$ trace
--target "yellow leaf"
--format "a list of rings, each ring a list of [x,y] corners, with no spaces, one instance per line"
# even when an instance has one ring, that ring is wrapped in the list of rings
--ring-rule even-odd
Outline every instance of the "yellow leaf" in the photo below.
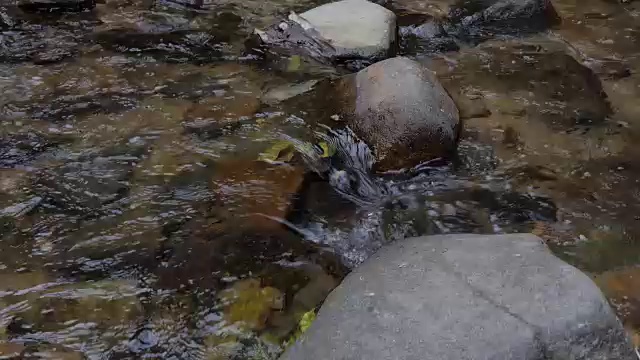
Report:
[[[294,148],[292,144],[288,141],[284,140],[280,140],[273,145],[262,153],[260,154],[259,159],[263,161],[272,162],[277,161],[286,162],[290,161],[293,157],[294,153]]]
[[[302,60],[300,56],[298,55],[294,55],[290,57],[289,62],[287,66],[287,71],[290,72],[294,72],[300,70],[302,64]]]
[[[335,153],[335,149],[331,147],[325,142],[321,142],[317,144],[323,151],[323,152],[321,156],[323,158],[327,158],[333,156]]]
[[[303,333],[310,327],[311,323],[315,320],[316,316],[315,309],[312,309],[304,314],[301,319],[299,323],[299,328],[302,333]]]

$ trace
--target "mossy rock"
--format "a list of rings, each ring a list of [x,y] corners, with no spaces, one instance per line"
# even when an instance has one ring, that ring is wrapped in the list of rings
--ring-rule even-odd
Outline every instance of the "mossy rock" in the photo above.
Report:
[[[281,291],[273,287],[262,287],[260,281],[256,279],[245,279],[237,282],[229,289],[223,291],[220,295],[220,299],[224,307],[224,319],[231,324],[237,324],[248,330],[261,330],[265,328],[269,317],[273,311],[282,310],[284,306],[284,297]]]
[[[17,319],[38,331],[56,331],[66,328],[69,322],[95,323],[99,328],[106,328],[126,324],[142,315],[141,305],[137,296],[140,290],[128,281],[101,281],[93,282],[66,284],[51,287],[39,292],[16,293],[5,297],[4,302],[8,305],[26,302],[27,306],[16,306],[7,315],[11,316],[13,320]]]

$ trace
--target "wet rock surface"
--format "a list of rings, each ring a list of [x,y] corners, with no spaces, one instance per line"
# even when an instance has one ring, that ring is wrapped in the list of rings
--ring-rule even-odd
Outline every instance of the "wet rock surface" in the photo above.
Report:
[[[547,30],[556,26],[562,21],[550,1],[543,0],[519,1],[487,1],[462,0],[458,1],[437,1],[426,6],[417,6],[410,1],[403,1],[392,3],[391,7],[404,14],[399,29],[401,53],[438,53],[458,50],[460,46],[472,46],[494,38],[515,37],[521,37]]]
[[[447,157],[455,148],[460,127],[458,109],[432,72],[419,64],[407,58],[397,57],[377,63],[344,80],[346,83],[344,93],[344,99],[353,98],[352,108],[346,110],[347,122],[357,135],[373,148],[377,168],[381,170],[396,169],[414,166],[422,162],[440,157]]]
[[[431,19],[421,24],[404,26],[399,28],[399,34],[401,38],[401,47],[404,52],[410,52],[417,51],[421,52],[434,53],[451,51],[455,51],[459,49],[459,45],[454,37],[448,33],[442,23],[435,19]]]
[[[567,130],[580,126],[592,126],[604,123],[611,112],[611,108],[599,78],[588,68],[563,51],[534,43],[526,44],[511,42],[494,42],[461,54],[456,65],[447,76],[441,75],[444,85],[452,92],[458,92],[473,83],[482,83],[488,86],[476,93],[484,91],[499,94],[509,94],[508,99],[485,99],[485,102],[494,103],[498,112],[541,121],[553,128]],[[485,69],[476,72],[470,69]]]
[[[278,220],[286,218],[289,210],[304,180],[304,169],[287,165],[277,166],[271,166],[263,162],[253,161],[230,162],[217,164],[217,174],[213,181],[214,189],[219,196],[219,200],[224,203],[231,217],[236,216],[250,216],[247,222],[258,228],[272,229],[282,227]],[[245,197],[247,187],[257,186],[255,191],[251,191],[251,195]]]
[[[27,358],[274,358],[300,333],[302,318],[308,319],[350,268],[364,261],[380,247],[406,237],[434,234],[535,232],[564,259],[595,276],[630,331],[640,328],[631,272],[640,261],[637,156],[639,105],[637,2],[553,0],[553,7],[563,22],[553,25],[539,12],[522,12],[535,2],[485,1],[475,8],[452,0],[376,2],[396,14],[398,51],[434,70],[465,120],[456,156],[405,171],[379,174],[358,170],[368,152],[351,140],[339,140],[349,156],[335,154],[335,138],[321,123],[343,132],[348,119],[340,116],[341,106],[355,104],[354,94],[334,88],[340,77],[370,64],[361,58],[319,62],[293,48],[266,53],[266,60],[246,50],[245,39],[255,31],[282,22],[292,10],[299,16],[326,1],[248,0],[102,0],[91,9],[53,7],[29,10],[12,0],[0,5],[0,283],[10,285],[0,289],[0,353]],[[321,176],[306,165],[284,140],[293,138],[326,169]],[[313,43],[302,33],[289,39],[319,51],[334,51],[330,42]],[[468,7],[462,18],[473,18],[472,27],[453,27],[453,6]],[[490,15],[486,10],[497,4],[511,6]]]
[[[348,276],[327,299],[313,324],[300,341],[285,353],[283,359],[317,359],[363,357],[384,359],[395,356],[410,359],[434,358],[445,359],[498,358],[543,359],[550,357],[602,359],[634,359],[635,355],[625,331],[597,287],[587,276],[552,255],[539,238],[529,235],[480,236],[455,235],[415,238],[399,241],[379,252]]]
[[[499,35],[518,35],[545,30],[550,27],[561,22],[550,0],[500,0],[496,1],[474,0],[460,0],[451,7],[449,15],[451,20],[453,31],[460,38],[473,42],[481,41]]]
[[[394,54],[396,42],[396,19],[394,14],[383,7],[371,2],[363,0],[345,0],[323,5],[305,12],[299,15],[292,13],[287,20],[272,26],[265,31],[255,30],[262,45],[274,51],[284,51],[288,54],[299,54],[324,64],[345,64],[350,68],[360,68],[374,62],[385,58]]]
[[[319,34],[323,38],[329,41],[336,51],[336,57],[359,57],[376,59],[383,58],[392,51],[392,46],[395,41],[395,15],[389,11],[368,1],[352,0],[347,0],[321,6],[305,12],[299,15],[310,24]]]
[[[74,12],[81,11],[90,10],[94,8],[96,4],[96,0],[18,0],[18,6],[25,11],[34,12],[42,11],[47,12],[61,12],[70,11]]]

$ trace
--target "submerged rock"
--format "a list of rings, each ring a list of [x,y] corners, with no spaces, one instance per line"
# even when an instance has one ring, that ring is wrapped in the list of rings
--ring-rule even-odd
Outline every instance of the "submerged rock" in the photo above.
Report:
[[[78,44],[74,39],[74,36],[69,31],[58,29],[51,29],[51,36],[43,37],[42,30],[36,31],[11,31],[3,33],[0,37],[0,62],[5,62],[14,63],[26,61],[32,61],[37,64],[55,63],[72,56],[77,52]]]
[[[559,22],[559,18],[550,0],[459,0],[450,10],[450,15],[452,26],[452,32],[458,36],[474,42],[484,40],[497,35],[514,35],[532,32],[542,31]]]
[[[115,157],[98,157],[85,161],[69,162],[62,166],[41,172],[35,185],[35,189],[47,200],[49,204],[72,212],[82,212],[86,214],[96,211],[100,211],[101,206],[118,200],[127,194],[129,190],[128,181],[132,171],[132,166],[128,161]]]
[[[9,10],[5,7],[0,7],[0,30],[4,30],[13,28],[16,24],[16,21]]]
[[[13,335],[23,335],[22,332],[46,332],[75,335],[87,340],[92,336],[106,335],[100,330],[110,327],[115,327],[125,330],[131,322],[137,320],[143,312],[138,296],[144,293],[146,289],[139,289],[132,281],[118,280],[104,280],[100,281],[75,283],[69,284],[56,284],[51,282],[34,286],[27,291],[14,290],[9,293],[12,297],[7,297],[13,304],[5,309],[4,320],[11,319],[7,326],[7,332]],[[95,323],[96,327],[89,327],[82,330],[75,327],[76,323]],[[14,306],[19,303],[28,304],[28,306]]]
[[[408,19],[410,23],[401,23],[399,30],[401,49],[402,53],[415,53],[453,51],[458,49],[458,42],[476,44],[500,36],[518,36],[543,31],[559,23],[560,19],[550,1],[546,0],[439,0],[432,6],[420,7],[402,2],[398,4],[394,3],[392,6],[399,7],[399,11],[404,12],[408,4],[411,11],[400,19]],[[433,7],[439,10],[434,11]],[[443,15],[448,12],[448,16]]]
[[[42,156],[46,156],[50,151],[65,143],[69,142],[69,138],[58,137],[48,134],[33,132],[25,133],[9,133],[0,138],[0,167],[12,168],[21,165],[25,165],[33,161]]]
[[[395,14],[381,6],[365,0],[344,0],[323,5],[298,15],[293,13],[286,20],[264,31],[255,30],[263,44],[276,51],[304,55],[322,63],[339,63],[356,59],[361,59],[369,61],[383,59],[393,54],[396,35],[396,25]]]
[[[397,57],[374,64],[354,75],[343,79],[341,90],[346,102],[347,123],[359,137],[372,147],[376,161],[375,167],[379,170],[397,169],[414,166],[422,162],[439,157],[445,157],[455,151],[460,125],[458,110],[452,100],[431,71],[415,61],[402,57]]]
[[[272,312],[284,309],[284,295],[276,288],[268,286],[263,287],[258,279],[247,279],[236,282],[231,288],[223,290],[220,294],[220,300],[224,307],[224,318],[231,324],[236,324],[241,327],[253,330],[261,330],[265,328],[268,319]]]
[[[399,358],[406,359],[517,359],[538,360],[554,358],[602,360],[607,359],[631,360],[636,358],[625,331],[598,288],[586,275],[552,255],[540,239],[532,235],[448,235],[406,239],[397,242],[380,251],[346,278],[326,300],[317,318],[298,343],[288,350],[281,359],[337,359],[356,358],[379,359]]]
[[[386,0],[385,4],[391,8],[399,17],[399,25],[403,26],[408,24],[402,24],[400,19],[410,17],[415,18],[419,16],[438,19],[442,19],[446,18],[450,7],[457,1],[455,0],[432,0],[428,1],[418,0]]]
[[[167,62],[186,62],[190,61],[206,63],[218,61],[224,56],[224,45],[214,41],[213,36],[205,32],[193,31],[176,31],[152,33],[136,32],[126,30],[116,29],[95,33],[96,41],[101,45],[109,49],[120,52],[138,54],[146,54],[153,55]]]
[[[4,216],[15,217],[19,217],[26,214],[30,212],[38,206],[42,201],[42,197],[33,197],[27,201],[9,206],[2,209],[0,209],[0,217]]]
[[[496,41],[462,52],[457,59],[455,66],[444,71],[437,71],[446,89],[454,93],[468,89],[490,94],[499,94],[489,96],[485,99],[490,112],[539,120],[556,130],[570,130],[577,126],[590,126],[604,124],[612,110],[598,76],[590,69],[577,61],[571,56],[544,43],[528,43],[505,41]]]
[[[19,7],[25,11],[44,11],[48,12],[59,11],[81,11],[93,9],[96,4],[96,0],[19,0]]]
[[[225,52],[230,49],[227,44],[238,30],[237,27],[241,20],[230,14],[226,16],[222,13],[208,20],[211,24],[196,17],[187,16],[179,12],[145,11],[135,11],[127,10],[102,14],[100,18],[101,24],[93,34],[95,41],[104,47],[115,51],[127,53],[151,55],[169,62],[185,62],[190,61],[207,63],[218,61],[224,56],[231,55]]]
[[[239,219],[243,219],[247,222],[246,226],[263,230],[279,229],[282,225],[279,221],[285,218],[294,199],[304,180],[304,169],[288,165],[274,166],[263,162],[250,160],[219,161],[216,165],[216,175],[212,181],[212,188],[219,198],[225,205],[230,216]]]
[[[310,80],[297,84],[287,84],[276,87],[269,90],[261,97],[262,102],[271,105],[280,103],[287,100],[304,93],[311,91],[318,82],[317,80]]]
[[[411,25],[400,28],[399,32],[401,39],[401,47],[404,52],[434,52],[455,51],[460,48],[453,37],[447,33],[443,25],[438,20],[430,20],[420,25]]]

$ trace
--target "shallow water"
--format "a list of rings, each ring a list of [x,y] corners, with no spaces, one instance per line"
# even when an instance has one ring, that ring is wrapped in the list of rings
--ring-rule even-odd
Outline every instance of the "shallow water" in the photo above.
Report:
[[[313,1],[205,1],[197,8],[133,0],[104,0],[91,13],[27,14],[6,8],[15,24],[0,31],[0,353],[28,358],[87,358],[274,359],[297,330],[301,316],[317,307],[350,269],[385,243],[407,236],[463,232],[489,233],[532,232],[544,238],[557,254],[594,276],[632,333],[640,328],[640,225],[639,104],[640,4],[601,0],[553,2],[564,22],[546,33],[518,39],[495,39],[454,52],[428,55],[418,47],[401,48],[404,53],[416,56],[436,71],[466,117],[457,159],[404,174],[385,174],[375,179],[388,190],[380,198],[355,204],[297,161],[260,162],[284,136],[314,142],[313,131],[323,120],[324,103],[261,101],[268,91],[336,74],[304,64],[292,67],[289,59],[267,64],[245,54],[244,40],[254,27],[267,25],[292,10],[300,11],[320,4]],[[418,11],[421,5],[406,0],[393,6]]]

